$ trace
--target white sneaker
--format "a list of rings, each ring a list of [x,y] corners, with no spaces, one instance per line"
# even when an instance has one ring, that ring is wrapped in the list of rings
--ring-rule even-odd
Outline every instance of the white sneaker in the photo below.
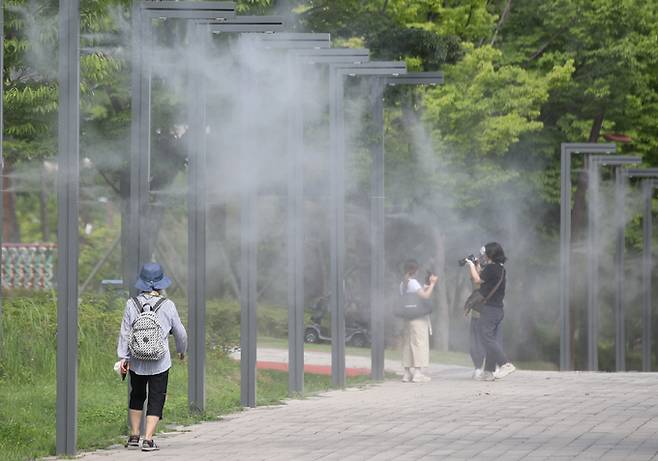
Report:
[[[492,372],[484,370],[481,375],[479,379],[481,381],[493,381],[496,379],[495,378]]]
[[[405,370],[402,378],[402,382],[409,382],[412,380],[412,376],[409,370]]]
[[[512,363],[508,362],[500,367],[501,368],[494,373],[494,377],[497,379],[501,379],[512,373],[517,370],[516,369],[516,368]]]
[[[415,373],[412,378],[412,382],[416,383],[427,382],[431,381],[431,378],[419,372],[420,373]]]
[[[472,378],[476,380],[479,380],[483,372],[484,371],[480,368],[475,368],[472,375]]]

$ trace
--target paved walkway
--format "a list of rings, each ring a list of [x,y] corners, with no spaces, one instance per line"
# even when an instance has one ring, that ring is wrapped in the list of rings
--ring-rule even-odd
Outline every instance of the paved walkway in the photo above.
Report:
[[[158,436],[161,451],[149,453],[118,448],[86,454],[82,459],[88,461],[157,459],[162,460],[400,460],[504,459],[553,460],[571,459],[634,460],[658,459],[658,374],[624,373],[619,374],[538,372],[519,371],[497,382],[477,382],[470,379],[470,370],[459,367],[433,367],[429,374],[434,378],[430,383],[414,384],[392,381],[363,388],[329,392],[312,398],[287,401],[284,405],[252,409],[211,422],[185,428],[182,432]]]

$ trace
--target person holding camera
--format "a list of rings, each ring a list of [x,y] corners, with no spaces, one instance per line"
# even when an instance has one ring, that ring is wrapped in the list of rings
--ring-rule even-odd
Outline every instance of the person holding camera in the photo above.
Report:
[[[505,377],[516,370],[515,366],[508,360],[498,339],[504,314],[504,305],[503,300],[505,295],[506,275],[504,264],[507,258],[501,245],[496,242],[489,242],[484,247],[485,264],[480,271],[474,261],[468,257],[466,261],[472,281],[480,286],[479,291],[485,302],[479,309],[479,318],[476,322],[480,340],[485,349],[484,370],[481,375],[480,380],[491,381]],[[494,376],[494,374],[497,365],[501,366]]]
[[[469,352],[474,366],[474,370],[472,375],[473,379],[480,380],[484,369],[485,349],[480,337],[479,324],[480,312],[475,310],[465,311],[465,317],[470,318],[469,333]],[[473,255],[471,255],[458,261],[460,266],[465,266],[468,260],[473,262],[479,274],[481,271],[486,259],[484,246],[480,250],[480,260]],[[496,341],[502,345],[502,329],[498,329],[496,336]],[[480,284],[473,281],[473,290],[479,290]],[[497,365],[495,370],[499,370],[499,365]],[[484,261],[481,266],[480,261]],[[494,376],[497,374],[494,371]]]
[[[431,332],[430,314],[417,318],[404,320],[402,344],[402,364],[404,368],[403,382],[429,382],[430,378],[422,373],[422,368],[429,366],[429,336]],[[413,293],[425,301],[430,299],[438,279],[436,275],[430,274],[426,285],[422,286],[417,279],[419,265],[417,261],[410,259],[404,263],[404,275],[400,285],[400,295],[407,293]]]

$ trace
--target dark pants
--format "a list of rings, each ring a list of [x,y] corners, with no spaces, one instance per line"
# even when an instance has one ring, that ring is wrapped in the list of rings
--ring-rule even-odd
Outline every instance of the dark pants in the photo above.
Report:
[[[475,368],[483,369],[485,357],[485,348],[481,338],[480,328],[479,324],[480,318],[471,317],[470,325],[469,344],[469,352]],[[502,328],[498,328],[496,334],[496,340],[502,348]]]
[[[508,360],[503,350],[501,345],[496,339],[501,328],[501,323],[504,317],[504,313],[502,308],[486,305],[482,309],[478,323],[481,340],[485,350],[485,370],[492,372],[495,370],[496,364],[506,364]]]
[[[130,370],[130,379],[131,389],[129,405],[129,409],[142,411],[144,403],[147,397],[147,386],[148,388],[147,416],[157,416],[161,419],[162,417],[168,382],[168,369],[164,372],[154,375],[139,375]]]

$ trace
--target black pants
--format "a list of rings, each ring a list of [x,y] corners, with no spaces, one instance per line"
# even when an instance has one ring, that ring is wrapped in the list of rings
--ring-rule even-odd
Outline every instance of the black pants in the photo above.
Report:
[[[168,383],[168,370],[155,375],[139,375],[130,370],[130,381],[131,389],[129,405],[129,409],[142,411],[144,403],[147,397],[147,387],[148,389],[147,416],[157,416],[162,419]]]
[[[501,327],[501,323],[504,317],[504,313],[502,308],[486,305],[482,309],[478,323],[481,340],[485,350],[485,371],[494,372],[496,364],[502,365],[509,362],[503,350],[501,345],[497,340],[497,336]]]
[[[481,337],[479,322],[480,322],[480,318],[471,317],[470,323],[469,346],[469,352],[475,368],[482,369],[484,368],[484,363],[486,352]],[[502,328],[498,328],[496,334],[496,340],[502,348]]]

